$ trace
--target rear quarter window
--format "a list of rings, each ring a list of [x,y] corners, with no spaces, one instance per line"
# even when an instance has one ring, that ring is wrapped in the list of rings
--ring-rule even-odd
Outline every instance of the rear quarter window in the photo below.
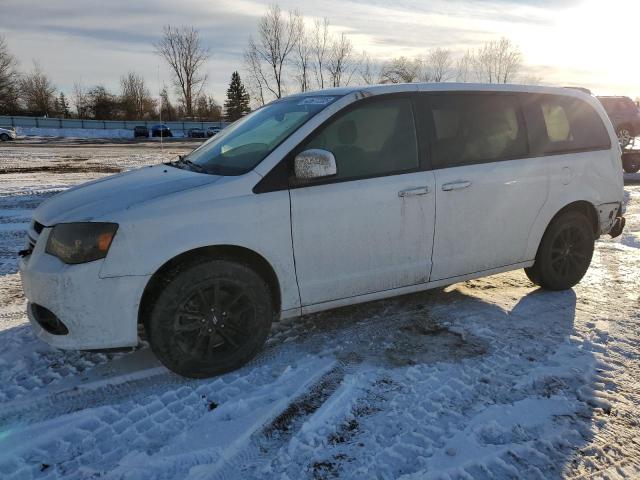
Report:
[[[572,97],[557,95],[537,95],[527,97],[525,111],[529,128],[531,153],[568,153],[580,151],[607,149],[611,148],[611,141],[607,130],[600,116],[591,105],[580,99]]]

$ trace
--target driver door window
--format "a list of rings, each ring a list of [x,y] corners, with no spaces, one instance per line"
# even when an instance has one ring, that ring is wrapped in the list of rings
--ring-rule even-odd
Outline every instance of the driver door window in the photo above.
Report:
[[[411,99],[404,97],[367,101],[343,114],[325,126],[306,143],[303,149],[319,148],[332,152],[336,159],[337,175],[332,179],[353,179],[380,176],[417,170],[419,165],[417,145]]]

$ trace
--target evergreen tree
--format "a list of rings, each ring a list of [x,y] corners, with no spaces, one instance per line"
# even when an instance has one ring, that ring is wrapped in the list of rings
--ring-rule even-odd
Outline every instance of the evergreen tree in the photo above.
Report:
[[[171,102],[169,96],[166,85],[164,86],[160,93],[160,111],[161,117],[163,121],[169,121],[174,120],[176,116],[176,112],[174,107]]]
[[[250,97],[241,81],[239,73],[236,71],[232,74],[230,84],[226,94],[226,100],[224,104],[225,110],[225,119],[230,122],[236,121],[237,120],[250,111],[249,103]]]
[[[69,105],[63,92],[60,92],[59,96],[57,100],[57,110],[60,115],[64,118],[66,118],[70,116],[70,112]]]

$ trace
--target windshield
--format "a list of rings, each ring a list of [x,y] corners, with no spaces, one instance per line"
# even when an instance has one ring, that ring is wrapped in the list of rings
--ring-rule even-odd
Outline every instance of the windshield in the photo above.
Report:
[[[240,175],[252,169],[258,164],[282,142],[303,124],[338,98],[337,96],[319,96],[298,97],[276,101],[257,110],[229,126],[186,156],[183,160],[190,164],[196,164],[203,173],[222,175]]]

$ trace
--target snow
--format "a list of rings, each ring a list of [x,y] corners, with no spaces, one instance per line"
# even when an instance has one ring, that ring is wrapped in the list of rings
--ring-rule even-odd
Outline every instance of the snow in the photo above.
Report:
[[[63,352],[50,348],[35,337],[27,325],[15,254],[22,247],[31,212],[42,200],[73,185],[120,170],[163,161],[188,151],[189,145],[177,143],[162,151],[159,145],[51,143],[10,144],[0,150],[0,468],[0,479],[167,479],[332,478],[379,479],[640,478],[640,435],[638,373],[640,366],[640,274],[640,177],[626,176],[627,227],[621,238],[599,240],[588,275],[574,290],[548,293],[534,288],[520,270],[421,293],[276,323],[264,352],[242,369],[205,381],[176,377],[161,366],[146,345],[131,352]]]

